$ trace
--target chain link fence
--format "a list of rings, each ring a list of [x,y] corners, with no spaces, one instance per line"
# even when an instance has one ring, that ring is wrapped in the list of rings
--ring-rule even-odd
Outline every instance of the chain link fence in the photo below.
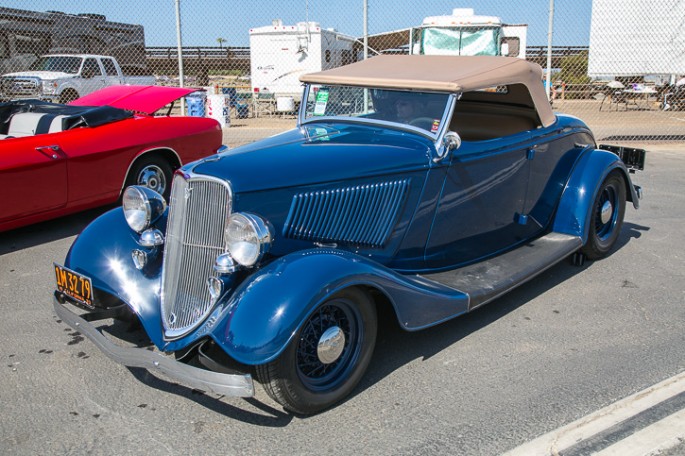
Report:
[[[115,2],[43,0],[32,1],[32,11],[25,10],[26,2],[16,0],[0,8],[0,70],[4,75],[0,87],[1,98],[38,97],[50,83],[28,84],[20,71],[45,70],[78,73],[80,68],[65,68],[60,61],[40,59],[44,54],[96,54],[114,56],[124,75],[153,75],[156,84],[205,88],[205,93],[186,98],[183,114],[213,116],[223,124],[225,143],[234,147],[292,128],[301,97],[298,75],[343,65],[382,54],[509,55],[535,62],[543,67],[553,109],[578,116],[589,124],[599,140],[628,141],[685,140],[685,1],[662,0],[659,11],[647,0],[533,0],[526,7],[499,0],[475,0],[462,8],[462,2],[421,2],[358,0],[353,3],[316,0],[287,1],[151,0],[147,1],[119,0]],[[101,68],[103,77],[117,70]],[[66,101],[70,98],[60,92],[57,101]]]

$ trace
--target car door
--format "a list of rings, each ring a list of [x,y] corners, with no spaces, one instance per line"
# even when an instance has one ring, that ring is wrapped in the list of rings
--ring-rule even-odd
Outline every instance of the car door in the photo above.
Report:
[[[83,90],[81,91],[81,95],[87,94],[103,88],[105,87],[105,78],[100,65],[96,59],[91,57],[84,60],[82,71],[82,82]]]
[[[527,188],[529,169],[528,152],[531,140],[530,132],[521,132],[504,138],[479,141],[464,141],[461,147],[452,152],[449,166],[426,248],[425,257],[428,267],[446,267],[474,261],[512,246],[526,237],[526,219],[522,216]]]
[[[594,140],[588,132],[581,132],[569,134],[552,127],[535,132],[530,153],[530,174],[524,210],[528,217],[530,233],[533,235],[545,229],[551,221],[570,173],[577,158],[587,145],[594,144]]]
[[[105,85],[108,86],[117,85],[123,83],[120,79],[116,64],[112,58],[102,58],[101,61],[105,71]]]
[[[47,211],[61,208],[67,204],[67,158],[57,142],[59,134],[48,134],[35,136],[0,140],[0,199],[3,209],[0,213],[0,222],[17,219]]]

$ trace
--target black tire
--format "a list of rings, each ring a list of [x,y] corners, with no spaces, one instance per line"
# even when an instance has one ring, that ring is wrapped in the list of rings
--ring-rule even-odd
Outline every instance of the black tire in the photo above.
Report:
[[[75,91],[71,89],[68,89],[60,95],[59,103],[66,104],[78,98],[79,98],[79,94]]]
[[[605,257],[611,250],[619,237],[624,217],[626,202],[626,187],[624,178],[620,171],[612,171],[607,177],[600,188],[592,208],[589,218],[589,232],[586,244],[582,247],[581,251],[588,259],[595,260]]]
[[[267,393],[287,410],[299,414],[307,415],[322,411],[334,405],[350,394],[365,372],[371,359],[376,340],[377,328],[377,317],[375,307],[368,296],[359,289],[349,289],[336,294],[321,305],[309,316],[283,353],[276,360],[264,365],[256,366],[257,378],[263,385]],[[339,351],[335,342],[331,345],[321,344],[323,337],[327,332],[343,337],[343,345]]]
[[[171,189],[172,169],[169,162],[159,155],[152,155],[143,157],[136,161],[131,169],[127,178],[125,186],[138,185],[146,187],[159,193],[168,201]]]

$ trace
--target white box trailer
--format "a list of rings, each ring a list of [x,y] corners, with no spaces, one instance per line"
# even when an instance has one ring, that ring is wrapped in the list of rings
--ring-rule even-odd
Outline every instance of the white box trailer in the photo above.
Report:
[[[657,3],[645,1],[632,2],[628,5],[622,0],[593,0],[592,8],[588,70],[589,76],[595,78],[609,78],[625,76],[672,75],[672,79],[679,75],[685,75],[685,28],[682,23],[685,16],[685,3],[681,0],[662,0]]]
[[[451,15],[425,17],[420,27],[412,28],[411,39],[409,49],[412,54],[443,55],[503,55],[525,59],[527,28],[527,24],[503,24],[501,18],[494,16],[475,15],[473,8],[454,8]]]
[[[301,74],[329,69],[357,61],[353,51],[354,37],[342,34],[332,29],[323,29],[317,22],[300,22],[293,26],[284,26],[281,20],[275,20],[272,25],[250,29],[251,83],[253,92],[263,94],[272,94],[276,99],[290,97],[296,102],[300,102],[302,86],[298,78]]]

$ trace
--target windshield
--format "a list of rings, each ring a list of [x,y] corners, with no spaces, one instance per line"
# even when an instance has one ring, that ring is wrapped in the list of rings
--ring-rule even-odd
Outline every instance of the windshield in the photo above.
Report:
[[[466,55],[470,56],[481,55],[490,55],[494,56],[499,55],[499,50],[500,28],[469,28],[457,27],[453,28],[441,27],[423,29],[421,35],[421,53],[428,55]]]
[[[445,93],[407,91],[401,90],[380,89],[346,86],[314,85],[310,85],[304,116],[305,121],[321,117],[335,117],[373,119],[401,124],[407,126],[417,127],[430,133],[436,134],[439,130],[449,101],[449,94]]]
[[[61,72],[73,74],[77,74],[79,70],[80,64],[82,59],[79,57],[57,56],[44,56],[35,61],[29,68],[29,70],[38,71],[46,71]]]

